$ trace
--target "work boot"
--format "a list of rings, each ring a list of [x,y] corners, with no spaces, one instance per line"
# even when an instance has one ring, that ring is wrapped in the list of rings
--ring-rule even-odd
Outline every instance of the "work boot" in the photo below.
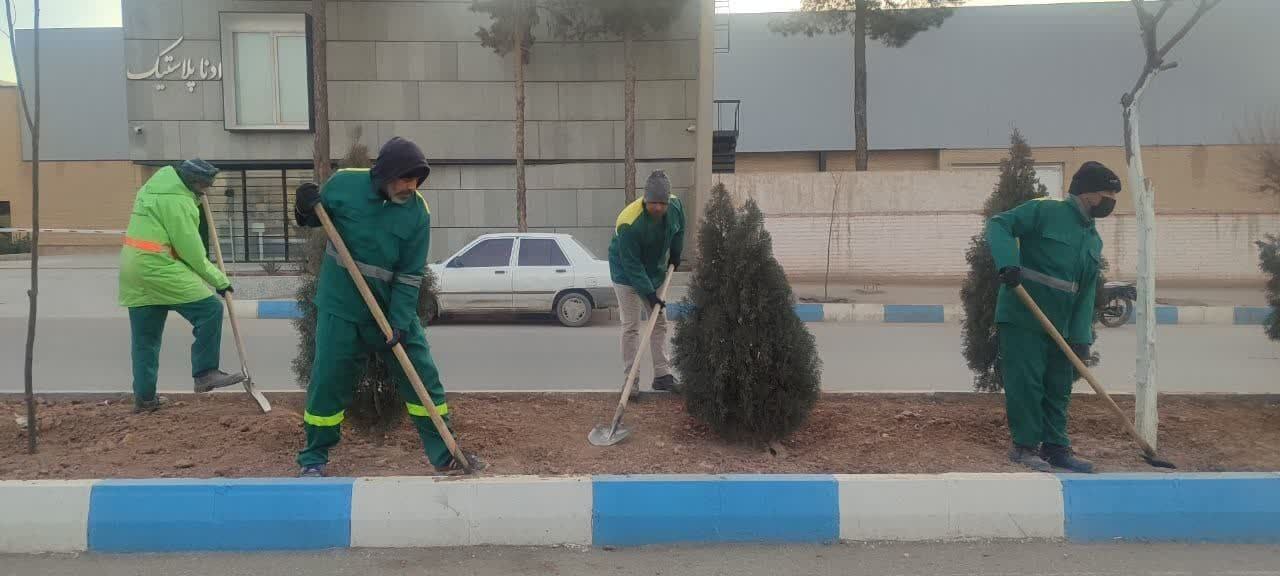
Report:
[[[204,372],[194,378],[194,391],[197,393],[205,393],[215,389],[227,387],[244,381],[245,377],[243,374],[229,374],[216,369]]]
[[[313,464],[302,467],[299,477],[302,478],[320,478],[325,476],[325,464]]]
[[[1040,453],[1041,458],[1054,467],[1068,470],[1079,473],[1089,474],[1094,472],[1094,465],[1089,461],[1075,456],[1073,450],[1068,446],[1045,443],[1041,446]]]
[[[451,457],[449,463],[439,466],[434,466],[437,475],[452,476],[467,474],[461,463]],[[478,472],[487,467],[486,463],[473,453],[467,453],[462,453],[469,463],[473,472]]]
[[[676,380],[673,375],[670,374],[653,379],[652,388],[656,391],[670,392],[678,394],[682,391],[679,384]]]
[[[165,397],[157,396],[155,399],[147,401],[141,401],[135,402],[135,406],[133,410],[134,414],[150,413],[155,412],[170,401]]]
[[[1052,466],[1037,454],[1037,448],[1019,445],[1015,444],[1009,452],[1009,457],[1012,462],[1025,466],[1037,472],[1052,472]]]

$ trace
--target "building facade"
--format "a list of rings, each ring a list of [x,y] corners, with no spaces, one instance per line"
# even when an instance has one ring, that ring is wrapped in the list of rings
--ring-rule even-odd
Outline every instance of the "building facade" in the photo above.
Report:
[[[246,260],[296,259],[301,241],[288,221],[294,186],[312,178],[312,96],[309,1],[122,0],[123,28],[115,50],[122,62],[109,68],[113,78],[77,89],[79,104],[46,107],[46,117],[56,108],[67,109],[86,123],[80,129],[103,134],[126,151],[124,160],[148,170],[186,158],[202,157],[225,170],[210,197],[228,257]],[[396,135],[418,142],[434,166],[424,192],[433,211],[432,259],[444,257],[481,233],[515,230],[514,119],[514,62],[481,45],[476,31],[490,24],[489,17],[456,0],[330,1],[326,12],[330,154],[336,161],[357,141],[375,153],[382,142]],[[617,215],[623,206],[624,64],[622,41],[610,38],[584,42],[555,39],[544,23],[537,30],[526,73],[526,142],[529,227],[535,231],[569,232],[600,254],[607,245]],[[635,41],[637,180],[660,168],[668,173],[678,194],[693,194],[698,153],[697,118],[702,99],[711,107],[710,78],[701,86],[698,71],[704,50],[709,63],[711,44],[698,42],[711,1],[691,0],[668,30]],[[46,35],[43,70],[47,73],[77,57],[73,46]],[[45,145],[77,138],[72,129],[46,126]],[[120,90],[120,109],[98,102],[97,92]],[[117,228],[127,222],[127,208],[115,214]],[[134,188],[119,192],[131,199]]]

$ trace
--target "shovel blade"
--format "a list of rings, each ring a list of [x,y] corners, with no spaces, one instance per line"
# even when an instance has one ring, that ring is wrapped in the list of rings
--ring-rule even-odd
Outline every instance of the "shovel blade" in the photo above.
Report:
[[[609,425],[599,425],[591,430],[587,438],[591,444],[597,446],[611,446],[616,444],[628,437],[631,431],[627,427],[620,425],[611,434]]]

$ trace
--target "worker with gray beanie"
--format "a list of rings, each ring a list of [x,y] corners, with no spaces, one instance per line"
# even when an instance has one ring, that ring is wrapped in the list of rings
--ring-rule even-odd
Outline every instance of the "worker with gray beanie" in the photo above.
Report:
[[[1021,285],[1082,360],[1089,359],[1094,336],[1093,321],[1103,242],[1095,227],[1095,219],[1111,215],[1122,181],[1101,163],[1088,161],[1073,175],[1067,199],[1042,198],[1029,201],[989,219],[986,235],[1001,283],[995,314],[1008,422],[1012,438],[1010,460],[1037,471],[1049,472],[1055,468],[1091,473],[1093,464],[1073,454],[1067,433],[1068,407],[1076,374],[1073,365],[1040,324],[1033,312],[1019,300],[1013,289]]]
[[[650,174],[645,184],[643,197],[623,208],[616,221],[615,230],[609,249],[609,264],[621,315],[623,374],[628,374],[638,355],[643,310],[665,310],[665,303],[658,297],[658,289],[666,279],[668,263],[678,269],[681,262],[685,225],[684,209],[680,199],[671,193],[671,184],[665,172],[657,170]],[[676,392],[679,386],[671,372],[666,349],[666,328],[665,313],[658,316],[650,340],[655,380],[651,383],[654,390]]]

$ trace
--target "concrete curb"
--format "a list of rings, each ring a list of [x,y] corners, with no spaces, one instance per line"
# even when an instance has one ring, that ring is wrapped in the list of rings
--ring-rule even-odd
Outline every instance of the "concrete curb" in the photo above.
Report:
[[[768,543],[888,540],[1065,539],[1075,542],[1136,541],[1280,543],[1280,473],[1226,474],[1106,474],[1097,476],[1022,474],[863,475],[674,475],[541,477],[503,476],[469,479],[410,477],[316,479],[0,481],[0,552],[166,552],[295,550],[359,547],[419,547],[473,545],[565,545],[632,546],[659,544]]]
[[[964,313],[959,305],[855,304],[830,304],[800,303],[795,306],[795,313],[806,322],[913,324],[953,324],[961,322]],[[1244,306],[1201,307],[1197,306],[1158,306],[1156,310],[1157,325],[1262,325],[1271,312],[1270,307]],[[301,312],[294,300],[236,300],[236,309],[238,317],[262,319],[292,319],[301,317]],[[668,319],[677,320],[689,313],[691,309],[686,303],[671,303],[667,309]]]

